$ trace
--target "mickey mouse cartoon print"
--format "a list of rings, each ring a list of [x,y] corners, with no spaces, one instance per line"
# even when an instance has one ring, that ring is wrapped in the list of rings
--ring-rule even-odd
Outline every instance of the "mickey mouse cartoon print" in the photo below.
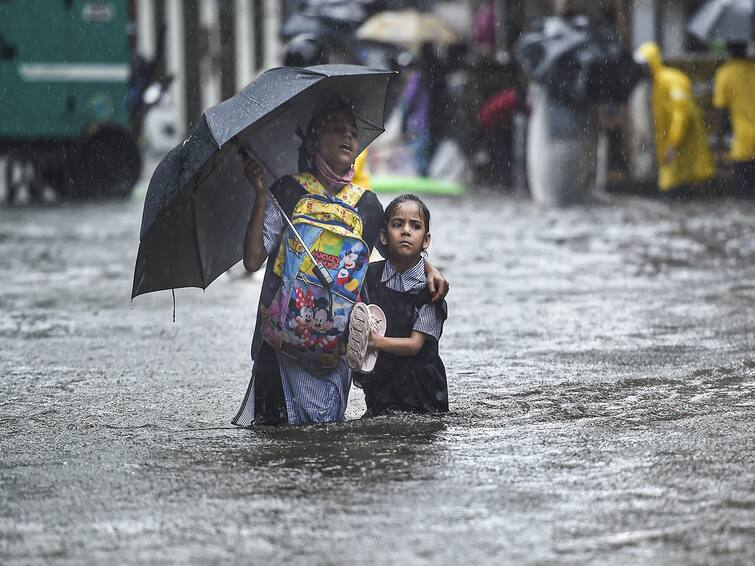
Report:
[[[367,250],[362,242],[354,242],[346,251],[340,260],[336,278],[336,283],[343,288],[354,293],[359,286],[359,280],[354,277],[355,272],[360,272],[365,265],[367,260]]]

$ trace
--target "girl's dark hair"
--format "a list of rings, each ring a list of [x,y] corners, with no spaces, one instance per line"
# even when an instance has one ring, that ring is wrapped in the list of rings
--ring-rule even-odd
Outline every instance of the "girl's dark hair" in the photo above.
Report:
[[[383,230],[387,230],[390,219],[398,206],[406,202],[415,202],[418,206],[420,213],[420,215],[425,224],[426,230],[429,234],[430,228],[430,211],[422,200],[417,196],[410,193],[406,193],[394,198],[385,209],[383,217],[382,228]]]
[[[320,103],[318,108],[312,116],[305,132],[301,135],[300,129],[299,134],[302,139],[298,155],[298,168],[300,172],[315,172],[314,159],[314,155],[307,150],[307,140],[316,140],[320,133],[320,131],[330,116],[337,112],[345,112],[351,116],[355,127],[357,124],[352,107],[345,98],[337,96],[326,96]]]

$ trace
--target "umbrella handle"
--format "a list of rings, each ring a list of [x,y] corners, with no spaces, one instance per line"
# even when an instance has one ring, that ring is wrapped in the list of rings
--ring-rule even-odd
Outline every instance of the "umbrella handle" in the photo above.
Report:
[[[333,281],[332,277],[326,268],[320,263],[315,263],[314,268],[314,272],[319,281],[323,284],[324,287],[328,288],[332,285]]]
[[[240,146],[239,144],[238,148],[238,152],[242,157],[244,160],[251,159],[253,160],[254,158],[252,154],[249,149],[245,146]]]
[[[313,270],[316,277],[324,287],[329,289],[333,282],[333,278],[325,267],[318,261],[317,261],[293,224],[275,197],[268,191],[269,195],[298,241],[304,249],[313,265]],[[239,145],[238,151],[243,159],[254,159],[252,152],[245,146]]]

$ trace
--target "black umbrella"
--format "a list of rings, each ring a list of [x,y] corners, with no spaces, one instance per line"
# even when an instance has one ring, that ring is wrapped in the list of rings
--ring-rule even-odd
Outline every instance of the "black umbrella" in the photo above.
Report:
[[[355,0],[306,0],[305,5],[304,12],[313,15],[330,18],[336,20],[347,22],[357,25],[365,20],[367,16],[367,6],[372,2]]]
[[[309,35],[315,37],[332,37],[351,36],[356,28],[356,24],[346,21],[331,18],[323,16],[313,15],[305,13],[295,13],[286,20],[281,27],[279,35],[282,39],[287,40],[303,34]]]
[[[190,286],[205,288],[217,277],[242,258],[244,237],[254,198],[254,191],[243,174],[243,162],[238,150],[245,147],[267,169],[270,182],[284,175],[297,172],[299,141],[295,136],[298,129],[304,130],[324,98],[339,96],[350,104],[358,124],[358,135],[361,147],[365,147],[384,130],[385,101],[389,83],[394,73],[350,65],[323,65],[307,68],[281,67],[267,71],[232,98],[207,110],[187,139],[166,155],[158,165],[151,179],[145,200],[139,248],[135,269],[132,297],[149,292]]]
[[[755,8],[752,0],[712,0],[703,5],[695,14],[687,27],[690,32],[701,40],[708,43],[714,41],[748,43],[754,39],[755,23]]]
[[[626,100],[635,84],[642,76],[642,67],[634,62],[632,55],[608,29],[590,27],[589,21],[582,16],[568,20],[560,17],[548,17],[535,22],[517,41],[513,48],[514,55],[530,79],[543,85],[554,98],[576,104],[607,102],[618,102]]]
[[[299,10],[295,12],[282,24],[279,35],[283,39],[290,39],[298,35],[306,34],[316,37],[346,37],[351,36],[353,32],[367,17],[367,11],[364,3],[347,0],[307,0]]]

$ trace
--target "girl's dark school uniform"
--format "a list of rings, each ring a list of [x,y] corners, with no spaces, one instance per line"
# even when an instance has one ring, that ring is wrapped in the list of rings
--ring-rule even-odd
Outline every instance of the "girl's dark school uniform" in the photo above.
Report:
[[[397,410],[427,413],[448,411],[448,394],[445,368],[438,352],[438,340],[442,331],[442,324],[447,316],[447,305],[443,301],[434,307],[436,312],[435,321],[436,328],[429,333],[420,351],[415,356],[402,356],[383,352],[379,353],[375,370],[369,374],[354,373],[354,380],[364,391],[368,415],[377,415]],[[416,328],[419,312],[423,305],[431,305],[431,294],[425,283],[404,291],[393,290],[383,276],[386,268],[386,261],[370,263],[366,278],[366,297],[369,303],[378,304],[385,313],[387,321],[386,337],[408,338]],[[424,262],[419,262],[418,268],[424,276]]]

